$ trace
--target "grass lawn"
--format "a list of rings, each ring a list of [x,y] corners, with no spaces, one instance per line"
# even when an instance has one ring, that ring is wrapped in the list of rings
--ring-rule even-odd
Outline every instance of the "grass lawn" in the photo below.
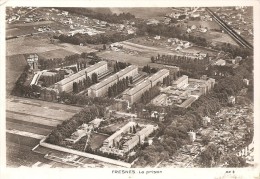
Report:
[[[119,122],[121,123],[118,122],[110,126],[103,128],[105,129],[109,132],[115,132],[122,127],[128,123],[128,121],[124,121],[126,122]]]
[[[104,135],[95,133],[92,133],[92,136],[90,144],[93,149],[97,149],[101,147],[103,143],[104,140],[110,136],[108,136]]]

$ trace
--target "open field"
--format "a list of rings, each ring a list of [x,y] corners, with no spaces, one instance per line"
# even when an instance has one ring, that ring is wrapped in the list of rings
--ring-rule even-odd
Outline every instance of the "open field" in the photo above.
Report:
[[[39,21],[37,22],[26,23],[12,24],[8,24],[6,28],[9,29],[15,28],[26,27],[35,26],[39,26],[48,25],[54,23],[54,21]]]
[[[20,54],[39,53],[41,56],[41,52],[43,54],[42,57],[45,53],[48,56],[45,58],[54,58],[57,56],[57,58],[60,57],[64,57],[67,55],[77,53],[79,54],[83,52],[90,52],[97,51],[87,46],[82,46],[65,43],[61,43],[55,42],[57,43],[51,43],[49,39],[50,38],[45,38],[37,36],[32,36],[30,37],[23,37],[12,39],[7,40],[6,43],[7,48],[6,53],[7,56],[15,55]],[[56,53],[55,49],[56,50],[58,50],[56,55]],[[65,53],[64,54],[61,52],[65,51]],[[51,55],[55,55],[54,57]]]
[[[182,53],[179,53],[174,50],[169,50],[174,47],[169,47],[169,45],[167,45],[166,39],[155,42],[159,44],[151,45],[154,43],[150,40],[143,40],[147,38],[143,37],[138,37],[140,38],[135,38],[128,41],[124,41],[119,43],[123,45],[123,49],[120,51],[111,51],[109,50],[98,53],[98,56],[105,59],[110,60],[117,60],[121,62],[125,62],[133,64],[140,66],[144,66],[151,63],[151,57],[153,56],[157,56],[158,54],[173,55],[182,55]],[[203,53],[207,53],[211,55],[215,55],[217,53],[213,51],[202,47],[197,47],[193,46],[182,50],[184,52],[191,53],[191,51],[195,53],[199,52]],[[129,52],[129,51],[133,53],[129,53]]]
[[[7,24],[6,29],[6,38],[14,37],[17,36],[28,35],[34,33],[44,33],[48,34],[49,33],[53,33],[53,31],[60,30],[64,31],[65,30],[69,30],[69,27],[66,26],[58,22],[50,21],[40,21],[38,22],[23,23],[15,24]],[[52,29],[50,31],[46,32],[39,32],[38,29],[41,26],[48,26]]]
[[[151,61],[149,57],[139,56],[127,54],[123,52],[107,51],[99,53],[97,55],[105,59],[112,60],[118,60],[120,62],[125,62],[138,65],[140,66],[144,66]]]
[[[75,53],[62,49],[55,49],[57,50],[52,50],[39,53],[37,53],[39,57],[40,58],[47,59],[60,58],[64,58],[66,56],[72,55]]]
[[[69,51],[73,53],[76,53],[81,54],[82,52],[91,53],[89,52],[94,52],[98,51],[94,49],[87,46],[83,46],[75,45],[67,43],[62,43],[58,45],[60,46],[65,50]]]
[[[134,38],[126,42],[122,43],[124,47],[124,48],[128,48],[128,46],[133,46],[140,49],[138,51],[143,50],[144,54],[146,51],[150,58],[153,55],[163,54],[174,55],[182,55],[182,54],[177,52],[174,50],[174,46],[170,46],[168,42],[167,43],[167,38],[163,37],[162,36],[160,40],[154,40],[150,38],[144,37],[137,37],[139,38]],[[192,47],[182,49],[181,51],[189,53],[196,53],[198,52],[207,53],[210,55],[214,55],[216,52],[213,51],[205,48],[196,46],[192,46]],[[220,37],[221,34],[222,36],[222,33],[218,33],[220,34],[215,34],[215,38]],[[231,39],[229,40],[233,40],[226,34],[224,34],[225,37]]]
[[[27,63],[24,56],[22,55],[13,55],[15,56],[10,56],[6,58],[6,89],[7,95],[9,95],[13,88],[17,80],[20,76],[24,69],[27,64]]]
[[[221,29],[219,25],[214,21],[203,21],[199,20],[201,21],[188,21],[187,25],[190,26],[195,25],[198,29],[200,26],[204,28],[207,27],[209,30],[214,29]]]
[[[132,8],[114,8],[116,7],[110,8],[110,10],[112,13],[120,14],[118,13],[128,13],[128,12],[134,15],[136,16],[134,17],[145,19],[149,19],[153,18],[156,19],[164,17],[167,14],[173,12],[172,8],[167,7],[167,8],[156,7],[142,8],[144,7]]]
[[[8,38],[18,36],[25,35],[33,33],[37,33],[38,32],[37,30],[40,26],[45,25],[49,25],[53,23],[53,21],[45,21],[43,22],[37,22],[21,24],[17,24],[7,25],[6,32],[6,38]]]
[[[238,45],[229,35],[225,33],[211,32],[210,33],[211,37],[212,35],[216,37],[215,38],[211,40],[214,42],[227,43],[233,44],[231,45],[235,45],[239,46]]]
[[[19,54],[36,53],[44,52],[46,51],[55,50],[60,48],[62,48],[57,45],[51,44],[49,39],[42,39],[38,37],[21,37],[19,38],[11,39],[6,41],[6,54],[7,56]]]

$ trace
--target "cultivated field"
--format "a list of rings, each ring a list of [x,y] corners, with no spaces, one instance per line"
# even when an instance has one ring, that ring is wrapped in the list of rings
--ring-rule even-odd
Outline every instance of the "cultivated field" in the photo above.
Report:
[[[69,106],[61,104],[52,103],[38,100],[21,98],[19,97],[13,97],[6,100],[6,130],[13,130],[35,134],[45,136],[49,134],[54,127],[66,120],[70,118],[76,113],[82,109],[79,107]],[[39,143],[39,140],[7,132],[6,134],[7,136],[6,140],[7,144],[7,166],[17,167],[21,165],[30,166],[39,161],[46,163],[49,163],[50,161],[43,158],[43,155],[37,154],[30,150]]]
[[[43,127],[39,127],[33,126],[29,124],[24,124],[8,121],[6,121],[6,129],[9,130],[13,130],[24,131],[35,134],[47,136],[51,131],[51,129],[48,129]]]
[[[33,126],[31,130],[34,134],[34,127],[40,128],[40,133],[44,133],[49,129],[55,127],[59,124],[68,119],[72,117],[73,115],[82,109],[78,107],[70,106],[42,101],[30,99],[18,98],[11,98],[6,100],[6,117],[8,122],[13,122],[8,124],[9,129],[13,129],[11,127],[16,125],[12,124],[15,123],[22,127],[16,129],[19,130],[20,129],[26,131],[29,126]],[[14,130],[17,127],[13,127]],[[41,130],[42,128],[47,130]]]
[[[7,95],[9,95],[13,88],[17,80],[20,76],[24,69],[27,64],[26,60],[25,59],[24,55],[13,55],[15,56],[10,56],[6,57],[6,91]]]

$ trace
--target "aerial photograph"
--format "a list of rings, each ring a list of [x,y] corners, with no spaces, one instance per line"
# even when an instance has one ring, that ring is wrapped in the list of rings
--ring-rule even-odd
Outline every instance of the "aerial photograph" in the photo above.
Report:
[[[5,20],[6,67],[6,167],[15,168],[27,167],[32,168],[249,168],[255,166],[254,151],[254,50],[253,6],[185,7],[51,7],[7,6]]]

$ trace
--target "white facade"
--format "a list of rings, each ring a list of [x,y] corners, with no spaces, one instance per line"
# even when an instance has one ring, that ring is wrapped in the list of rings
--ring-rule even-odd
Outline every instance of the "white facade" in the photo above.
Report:
[[[169,70],[163,69],[154,74],[150,77],[149,78],[144,80],[137,85],[130,89],[125,91],[123,94],[123,99],[128,100],[130,104],[132,104],[140,99],[143,93],[148,90],[152,87],[156,85],[158,82],[162,82],[165,77],[169,76]]]
[[[105,95],[108,91],[108,88],[117,83],[118,81],[123,79],[123,78],[136,76],[138,73],[138,67],[134,65],[131,65],[111,76],[92,86],[88,89],[88,96],[95,97],[101,97]]]
[[[88,77],[91,77],[92,74],[95,73],[99,76],[100,75],[106,72],[107,72],[108,68],[107,66],[107,62],[103,61],[101,61],[87,68],[82,70],[77,73],[72,75],[67,78],[64,79],[60,81],[55,84],[55,88],[58,89],[59,92],[64,92],[62,91],[68,92],[72,92],[73,90],[73,84],[74,82],[78,82],[86,78],[86,73]]]
[[[174,81],[172,86],[175,88],[180,88],[188,84],[188,76],[184,75],[183,76],[179,78],[175,81]]]

